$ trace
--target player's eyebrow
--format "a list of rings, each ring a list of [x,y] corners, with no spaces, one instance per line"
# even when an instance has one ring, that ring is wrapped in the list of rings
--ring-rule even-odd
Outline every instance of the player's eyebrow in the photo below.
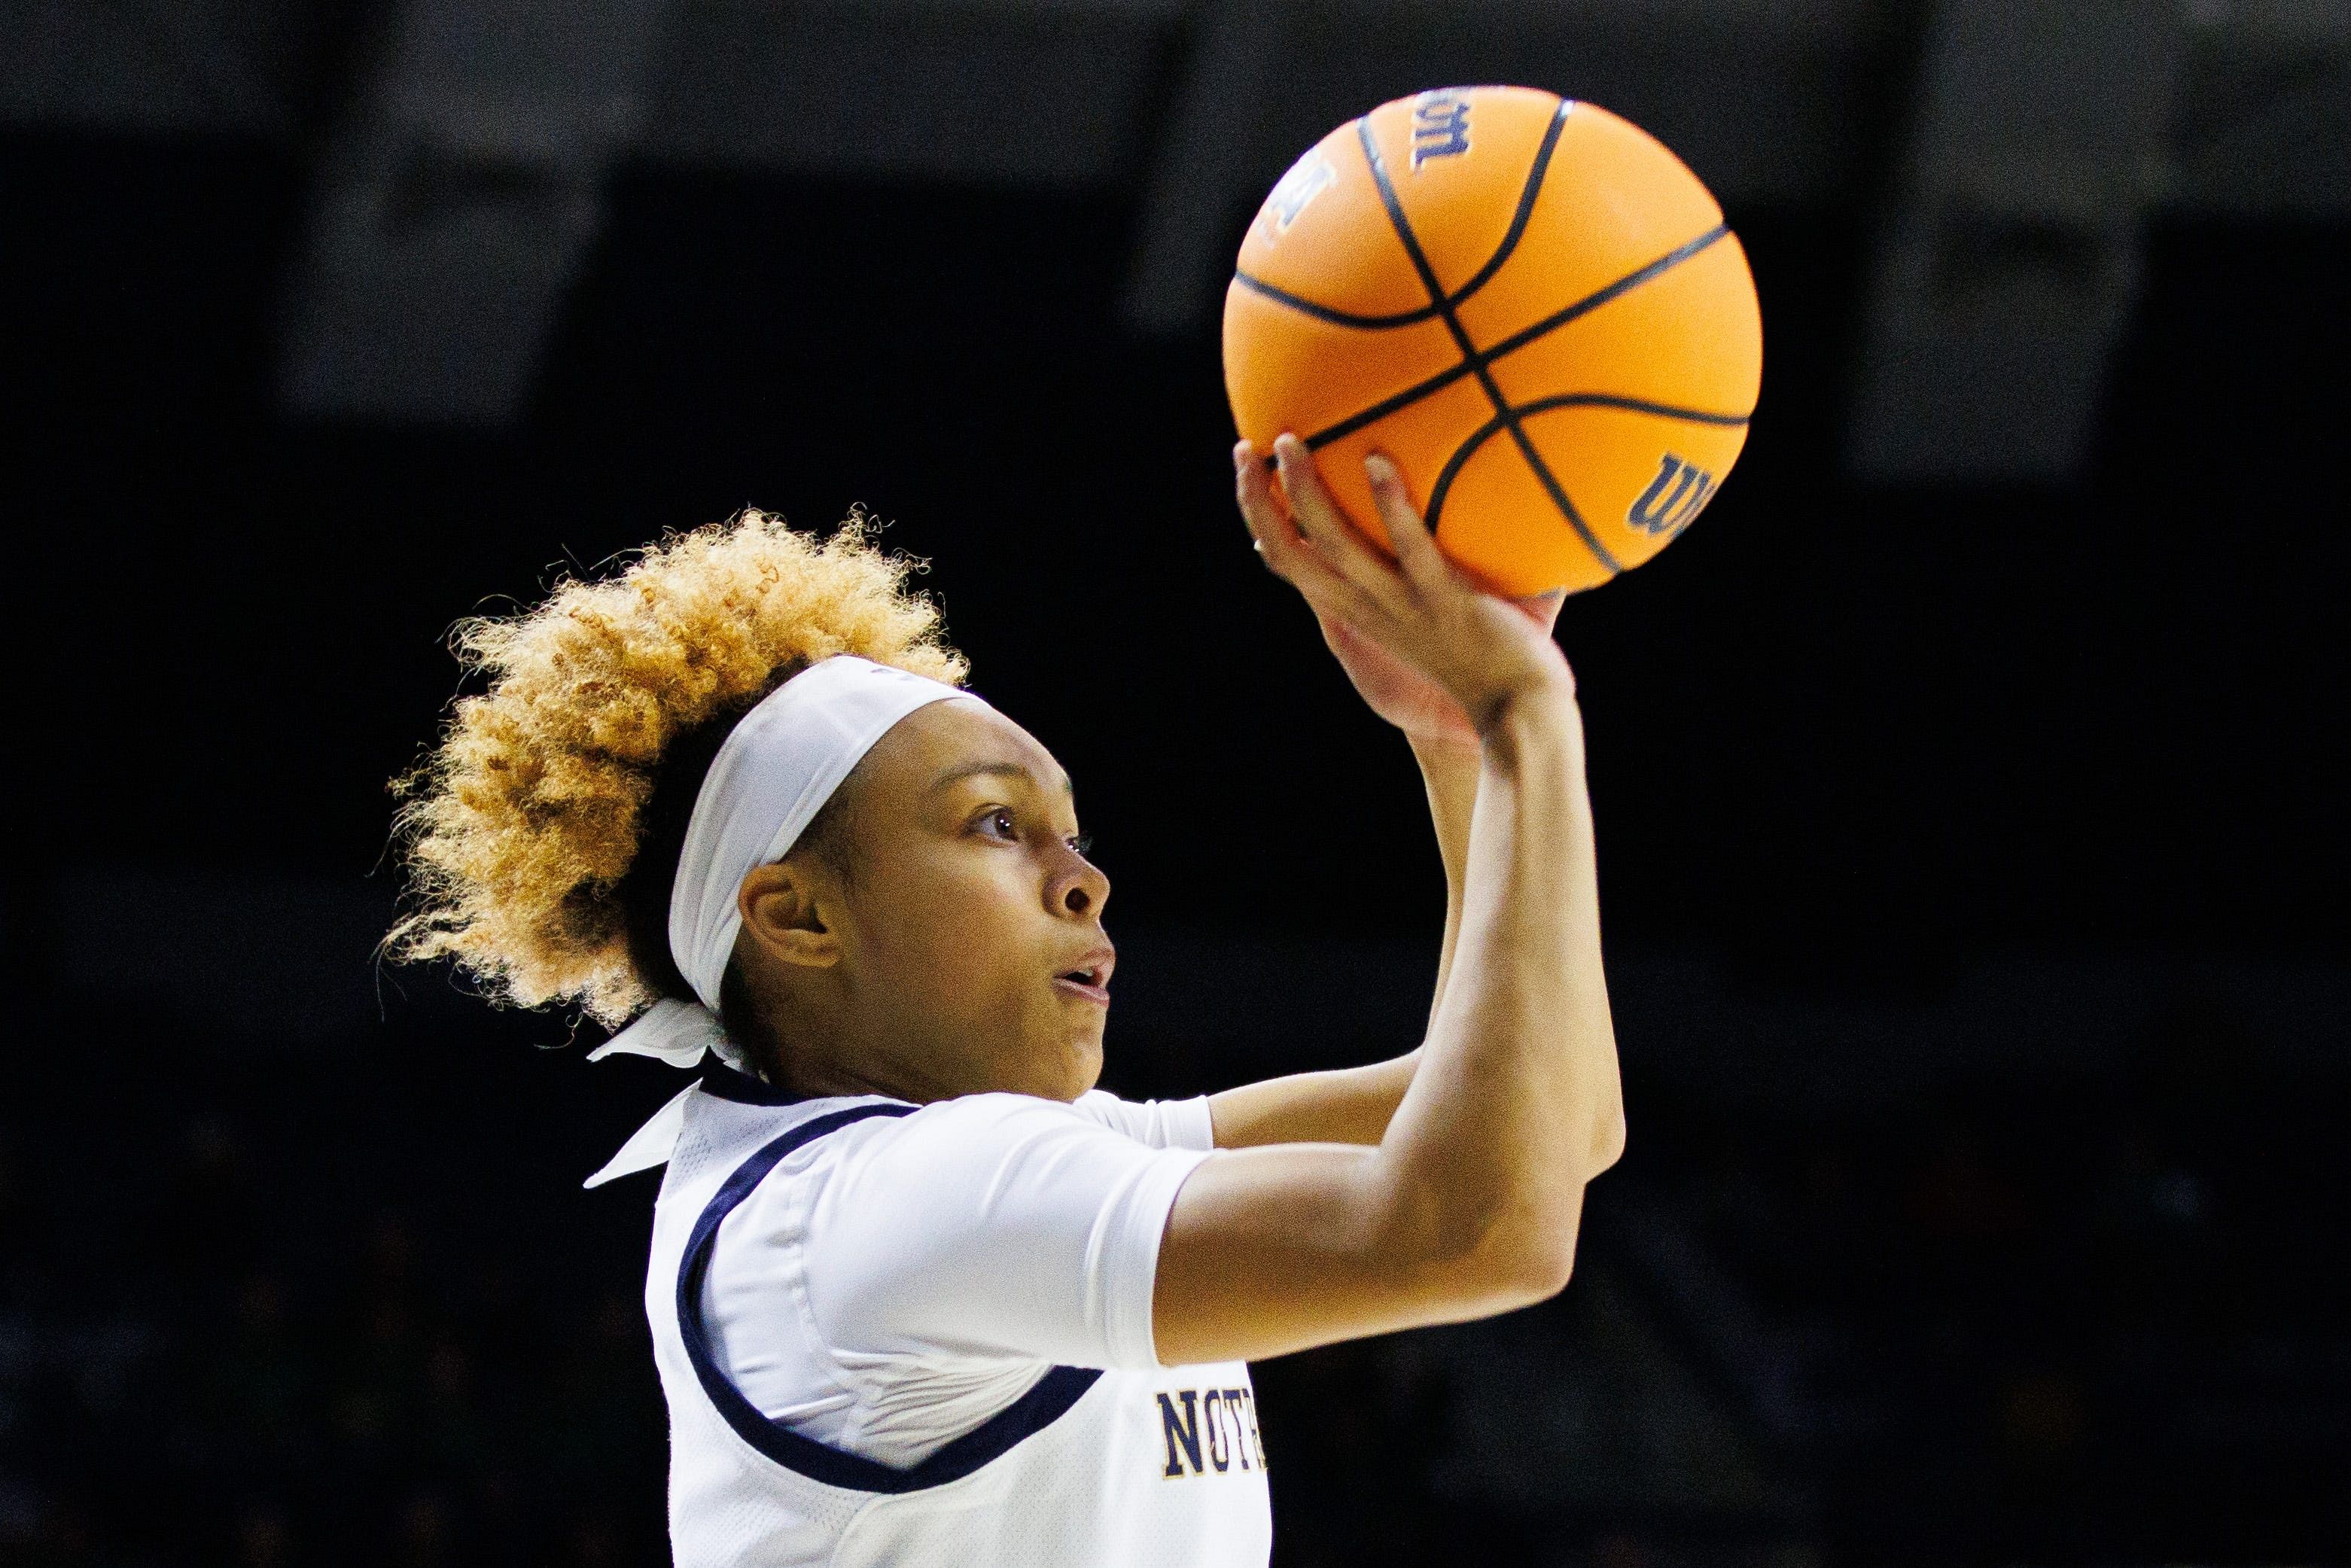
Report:
[[[935,779],[930,789],[935,792],[968,778],[992,776],[1009,778],[1030,783],[1039,782],[1037,775],[1025,765],[999,760],[972,762],[949,769]],[[1073,782],[1065,772],[1060,780],[1063,793],[1074,795]]]

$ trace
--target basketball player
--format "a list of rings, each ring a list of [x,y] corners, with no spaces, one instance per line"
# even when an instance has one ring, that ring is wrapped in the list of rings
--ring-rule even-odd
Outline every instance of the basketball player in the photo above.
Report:
[[[1264,1563],[1270,1543],[1266,1462],[1246,1361],[1345,1339],[1499,1312],[1551,1296],[1568,1280],[1584,1186],[1622,1148],[1621,1101],[1602,965],[1580,716],[1550,616],[1480,594],[1444,561],[1384,459],[1367,465],[1393,563],[1341,517],[1301,444],[1285,436],[1276,453],[1295,526],[1277,507],[1267,462],[1236,449],[1238,503],[1267,565],[1302,594],[1365,701],[1405,732],[1425,772],[1450,892],[1437,998],[1421,1049],[1384,1064],[1270,1081],[1184,1103],[1124,1103],[1096,1090],[1114,958],[1102,922],[1110,883],[1087,859],[1067,776],[1035,737],[967,692],[931,610],[852,524],[822,546],[758,513],[654,547],[612,581],[567,584],[536,611],[466,627],[460,649],[488,687],[461,703],[402,814],[416,893],[393,945],[406,957],[452,955],[506,1001],[572,1004],[625,1028],[609,1045],[696,1068],[698,1076],[594,1180],[664,1164],[644,1300],[672,1420],[671,1531],[679,1564],[1219,1565]]]

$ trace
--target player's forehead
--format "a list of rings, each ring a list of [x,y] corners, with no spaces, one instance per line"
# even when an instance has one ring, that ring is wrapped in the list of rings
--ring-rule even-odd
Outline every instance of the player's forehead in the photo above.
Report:
[[[885,759],[892,789],[927,796],[950,791],[967,782],[985,781],[1034,789],[1056,797],[1068,796],[1071,787],[1068,775],[1047,747],[1021,727],[990,706],[977,702],[953,701],[931,704],[903,719],[876,751],[889,753]]]

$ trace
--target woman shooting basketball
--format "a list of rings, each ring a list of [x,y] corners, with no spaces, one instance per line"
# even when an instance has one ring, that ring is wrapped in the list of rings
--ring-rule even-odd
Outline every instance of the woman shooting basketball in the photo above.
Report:
[[[1114,956],[1102,923],[1110,883],[1087,859],[1065,774],[1034,737],[966,692],[930,610],[853,528],[820,548],[757,514],[656,547],[611,582],[567,585],[533,612],[468,627],[462,648],[490,685],[462,703],[403,815],[419,902],[393,939],[403,956],[453,956],[509,1001],[572,1003],[625,1030],[609,1045],[700,1067],[699,1076],[597,1178],[664,1163],[645,1299],[672,1418],[671,1530],[679,1563],[1233,1564],[1265,1561],[1270,1530],[1247,1361],[1335,1341],[1500,1312],[1554,1294],[1568,1279],[1584,1186],[1622,1148],[1621,1100],[1600,953],[1593,842],[1573,683],[1540,616],[1474,591],[1441,557],[1384,460],[1367,465],[1395,564],[1353,532],[1295,440],[1277,451],[1295,527],[1278,510],[1265,462],[1237,449],[1238,501],[1267,565],[1302,593],[1365,701],[1405,732],[1425,772],[1450,890],[1437,998],[1422,1049],[1387,1064],[1260,1082],[1191,1103],[1123,1103],[1096,1091]]]

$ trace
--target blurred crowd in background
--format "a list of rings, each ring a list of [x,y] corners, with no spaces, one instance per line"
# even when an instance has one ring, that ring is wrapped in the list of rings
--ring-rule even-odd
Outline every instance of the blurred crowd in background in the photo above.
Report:
[[[1984,1073],[1843,1105],[1789,1088],[1771,1111],[1647,1061],[1639,970],[1625,1007],[1636,1134],[1628,1160],[1592,1193],[1579,1277],[1560,1300],[1510,1318],[1292,1356],[1258,1368],[1283,1566],[1501,1562],[1601,1567],[2236,1559],[2351,1551],[2351,1321],[2329,1197],[2351,1180],[2351,1077],[2282,1052],[2253,1021],[2188,987],[2158,998],[2103,1069]],[[36,991],[19,1042],[29,1087],[0,1102],[0,1563],[28,1565],[617,1564],[664,1561],[664,1425],[640,1296],[652,1178],[584,1194],[575,1183],[670,1085],[645,1064],[586,1071],[555,1024],[389,998],[389,1021],[333,1050],[290,1053],[193,1028],[152,994]],[[1146,989],[1137,1041],[1112,1075],[1128,1092],[1187,1092],[1232,1072],[1235,1051],[1164,1049],[1155,1030],[1181,1028]]]

